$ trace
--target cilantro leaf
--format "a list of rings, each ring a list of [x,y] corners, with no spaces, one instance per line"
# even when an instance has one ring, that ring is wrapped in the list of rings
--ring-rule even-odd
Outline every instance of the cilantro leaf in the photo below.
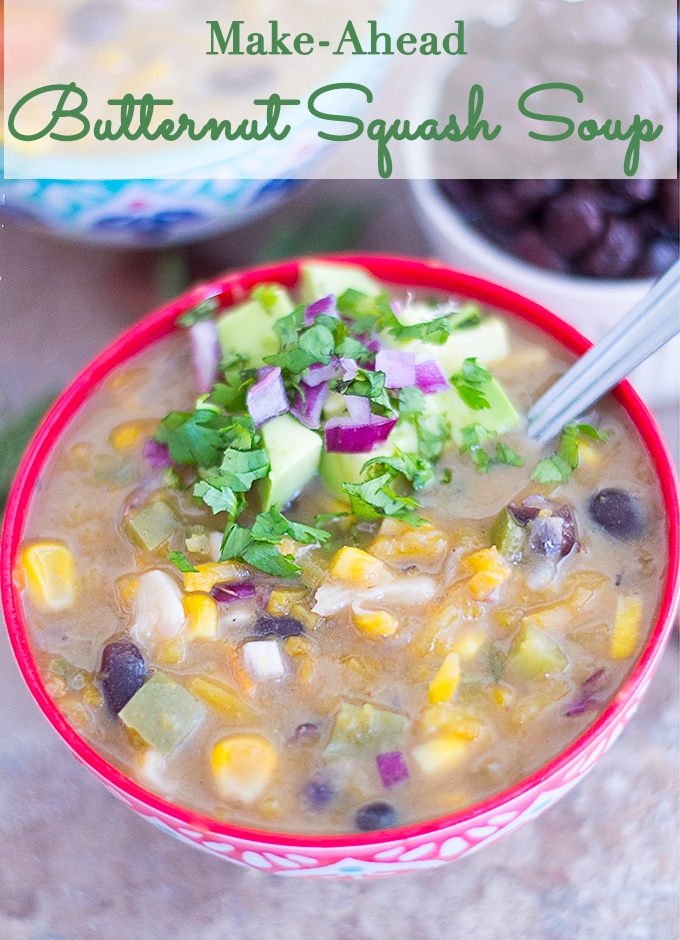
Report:
[[[451,430],[450,423],[446,417],[437,413],[433,413],[418,417],[415,421],[418,443],[418,450],[421,456],[429,461],[434,462],[439,459],[447,443],[451,438]]]
[[[539,461],[531,475],[531,479],[541,483],[556,484],[566,482],[572,475],[579,463],[579,442],[582,437],[588,437],[599,442],[605,442],[612,434],[607,431],[600,432],[589,424],[569,424],[564,426],[556,454]]]
[[[493,455],[483,448],[483,443],[494,435],[479,423],[461,428],[462,442],[460,448],[461,454],[469,453],[471,459],[480,473],[487,473],[493,465],[524,466],[524,459],[505,443],[501,441],[496,442],[495,451]]]
[[[385,380],[385,374],[360,367],[355,378],[348,382],[340,379],[334,381],[329,384],[331,389],[345,395],[354,395],[367,398],[383,412],[389,414],[393,414],[393,407],[392,402],[384,386]]]
[[[171,458],[175,463],[209,467],[219,464],[224,443],[220,428],[224,423],[224,418],[210,409],[201,409],[194,412],[183,412],[173,411],[161,421],[154,436],[154,440],[168,445]]]
[[[327,541],[331,536],[325,531],[288,520],[283,514],[278,506],[274,505],[268,510],[257,515],[252,526],[249,529],[232,522],[227,528],[221,547],[220,560],[240,559],[250,565],[272,575],[280,577],[293,577],[298,575],[300,570],[292,555],[284,555],[278,547],[284,536],[306,544]]]
[[[496,445],[495,455],[493,459],[493,463],[504,464],[510,466],[515,466],[519,467],[524,466],[524,458],[503,442],[499,441]]]
[[[391,457],[382,456],[369,459],[362,467],[362,473],[366,473],[369,479],[391,471],[404,477],[412,486],[415,491],[419,490],[426,486],[434,477],[434,469],[431,463],[418,455],[397,450],[396,454]]]
[[[343,488],[349,497],[352,513],[362,518],[371,519],[378,519],[384,516],[391,516],[418,527],[424,520],[413,511],[418,509],[418,503],[411,497],[398,495],[391,486],[394,480],[395,473],[391,471],[358,484],[343,483]]]
[[[186,557],[181,551],[174,550],[169,552],[168,556],[168,560],[172,562],[182,573],[196,572],[197,568],[193,567]]]
[[[371,297],[357,290],[350,288],[337,298],[337,309],[343,317],[352,321],[354,332],[361,335],[369,335],[374,331],[380,331],[389,327],[400,325],[388,302],[388,296],[384,293],[376,297]]]
[[[444,344],[455,330],[476,325],[480,320],[479,308],[472,304],[465,304],[459,309],[452,313],[448,312],[419,323],[406,325],[401,323],[395,316],[396,323],[392,323],[387,327],[390,334],[402,342],[414,339],[433,344]]]
[[[243,552],[243,561],[271,575],[285,578],[297,576],[301,570],[291,554],[283,555],[275,544],[263,542],[252,542]]]
[[[221,484],[217,481],[210,480],[208,481],[199,481],[194,485],[193,494],[211,508],[215,514],[225,511],[233,518],[243,509],[243,500],[238,497],[232,488],[225,484]]]
[[[218,298],[213,296],[206,299],[180,316],[176,321],[176,324],[184,328],[188,328],[199,322],[210,320],[218,309],[220,305]]]
[[[477,364],[476,358],[467,358],[464,362],[461,370],[450,377],[451,381],[463,402],[470,408],[474,410],[490,409],[490,403],[481,389],[492,379],[491,373]]]
[[[398,389],[398,408],[400,416],[404,418],[414,418],[422,414],[425,408],[425,395],[417,386]]]
[[[600,431],[587,423],[578,423],[576,426],[578,432],[581,437],[588,437],[598,442],[602,443],[608,441],[612,436],[613,432],[608,430]]]
[[[278,505],[274,504],[265,512],[258,514],[253,525],[250,530],[251,538],[260,541],[280,542],[283,537],[288,537],[297,542],[308,544],[316,542],[325,542],[330,538],[329,534],[323,530],[292,521],[285,517]]]

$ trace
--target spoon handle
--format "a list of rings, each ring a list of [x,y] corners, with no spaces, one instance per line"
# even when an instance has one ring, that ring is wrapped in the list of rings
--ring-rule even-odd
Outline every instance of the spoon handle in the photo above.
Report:
[[[633,369],[656,351],[680,331],[680,260],[662,276],[621,321],[571,367],[528,411],[527,434],[540,443],[546,443],[568,423],[582,413]]]

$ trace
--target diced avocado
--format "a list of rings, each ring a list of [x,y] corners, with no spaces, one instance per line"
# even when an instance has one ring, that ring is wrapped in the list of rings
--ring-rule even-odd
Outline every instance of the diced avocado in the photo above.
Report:
[[[497,514],[490,531],[490,541],[508,561],[519,561],[522,556],[525,538],[525,529],[518,523],[510,509],[506,506]]]
[[[355,757],[359,754],[366,755],[383,753],[395,750],[401,750],[409,719],[400,714],[366,703],[361,706],[344,702],[336,715],[331,738],[323,753],[324,759],[329,760]]]
[[[519,422],[519,416],[511,401],[497,380],[492,377],[482,384],[479,389],[489,403],[489,408],[473,409],[466,405],[455,388],[445,392],[426,397],[427,408],[433,408],[449,420],[453,442],[460,445],[462,441],[461,429],[470,425],[479,424],[492,434],[502,434]]]
[[[187,736],[201,721],[206,713],[205,707],[180,685],[169,677],[161,673],[156,673],[137,691],[118,714],[126,726],[137,732],[148,744],[167,756],[172,753]]]
[[[268,422],[260,430],[270,459],[270,471],[268,477],[261,481],[260,488],[262,507],[265,512],[273,503],[284,507],[305,487],[317,471],[322,447],[322,440],[320,435],[302,425],[289,414],[284,414]]]
[[[401,421],[394,428],[385,442],[370,452],[360,453],[343,453],[322,451],[319,466],[320,476],[327,489],[337,498],[347,501],[348,497],[342,486],[343,483],[357,483],[361,481],[361,469],[367,460],[380,456],[393,456],[397,449],[407,452],[417,451],[417,438],[414,426],[405,421]]]
[[[543,678],[549,674],[563,671],[568,664],[568,660],[558,644],[551,636],[531,623],[527,623],[521,629],[512,642],[506,663],[507,668],[523,678],[531,680]]]
[[[287,291],[281,285],[269,284],[258,288],[250,300],[231,309],[218,319],[217,324],[218,336],[223,355],[237,354],[247,358],[249,366],[256,368],[264,365],[264,357],[275,354],[278,350],[279,342],[273,327],[276,321],[292,312],[294,305]]]
[[[349,288],[371,296],[377,296],[383,292],[382,285],[365,270],[358,266],[323,262],[306,264],[301,266],[301,295],[303,302],[308,304],[314,301],[332,294],[337,297],[343,294]]]
[[[151,551],[155,550],[166,541],[177,531],[182,527],[181,519],[174,509],[161,499],[156,499],[143,505],[140,509],[131,511],[126,518],[125,527],[130,537],[144,549]]]
[[[407,349],[419,355],[426,355],[438,362],[446,378],[459,370],[466,358],[475,358],[482,366],[507,357],[509,350],[507,328],[503,321],[495,317],[487,317],[477,325],[454,330],[443,344],[439,345],[416,339],[404,341],[397,340],[388,333],[381,336],[381,341],[387,346],[398,349]],[[404,325],[411,325],[423,321],[423,317],[418,311],[429,309],[422,305],[410,305],[398,314],[399,318]]]

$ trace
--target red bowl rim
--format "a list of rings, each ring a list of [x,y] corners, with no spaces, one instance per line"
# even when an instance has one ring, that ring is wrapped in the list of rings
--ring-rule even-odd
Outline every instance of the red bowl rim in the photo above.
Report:
[[[289,287],[297,282],[301,264],[311,261],[333,261],[360,265],[388,284],[436,289],[473,298],[538,327],[571,352],[581,355],[591,344],[579,332],[540,305],[508,289],[481,278],[454,270],[436,261],[375,254],[333,254],[258,266],[230,273],[193,288],[183,296],[148,315],[112,343],[83,370],[56,401],[37,430],[21,462],[7,502],[0,546],[0,594],[12,648],[23,677],[42,712],[75,755],[109,785],[130,799],[147,806],[153,813],[211,834],[269,846],[322,848],[372,846],[439,832],[499,809],[553,777],[593,743],[606,728],[619,719],[653,668],[673,625],[680,587],[679,487],[675,467],[653,416],[627,382],[620,383],[612,394],[630,416],[657,472],[661,495],[669,518],[666,581],[657,622],[638,661],[604,712],[567,748],[518,783],[460,811],[387,830],[336,835],[259,830],[232,824],[178,806],[146,790],[105,760],[71,728],[47,692],[33,659],[13,571],[33,488],[59,436],[91,390],[99,385],[116,366],[176,329],[176,318],[207,297],[218,297],[222,309],[242,300],[258,282],[275,281]]]

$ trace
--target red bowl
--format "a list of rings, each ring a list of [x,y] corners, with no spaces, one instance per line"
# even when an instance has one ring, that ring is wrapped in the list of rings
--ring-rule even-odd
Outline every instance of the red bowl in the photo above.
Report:
[[[334,836],[259,831],[229,824],[184,809],[147,791],[96,753],[67,722],[47,692],[35,662],[13,573],[31,498],[47,460],[72,417],[111,371],[157,340],[176,330],[175,319],[205,298],[217,296],[224,307],[243,299],[255,284],[267,279],[290,287],[297,282],[301,261],[290,261],[227,275],[195,289],[152,314],[119,338],[86,368],[56,402],[39,428],[21,464],[7,504],[1,543],[0,586],[4,613],[11,642],[21,672],[39,707],[75,755],[113,792],[144,817],[184,841],[239,864],[266,871],[302,876],[351,877],[386,874],[438,866],[491,842],[538,815],[575,785],[611,745],[633,714],[657,666],[674,621],[679,591],[678,482],[673,464],[652,415],[625,381],[613,393],[637,430],[656,474],[669,521],[664,590],[658,618],[634,668],[604,712],[580,737],[549,762],[517,784],[477,804],[448,815],[391,830]],[[539,328],[572,353],[581,355],[591,344],[574,329],[537,304],[488,281],[459,273],[434,262],[377,256],[337,256],[327,259],[362,265],[383,282],[439,290],[468,297],[500,309]]]

